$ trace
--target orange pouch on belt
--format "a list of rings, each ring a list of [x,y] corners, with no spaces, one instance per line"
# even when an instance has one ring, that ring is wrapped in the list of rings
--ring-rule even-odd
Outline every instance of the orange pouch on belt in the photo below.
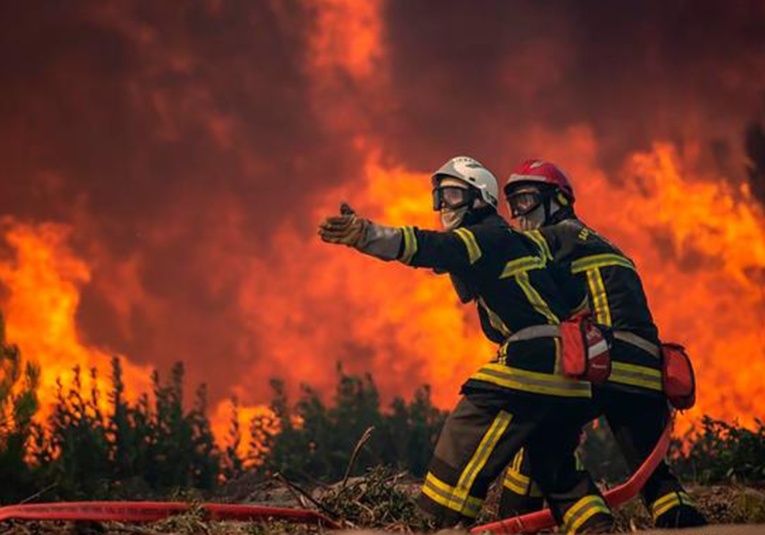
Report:
[[[590,381],[597,384],[604,382],[611,373],[610,344],[603,331],[594,324],[590,312],[575,315],[560,324],[560,333],[562,348],[562,370],[565,375],[574,378]]]
[[[695,376],[690,358],[682,345],[671,343],[662,343],[661,348],[663,364],[662,375],[663,387],[668,400],[676,409],[683,410],[693,407],[696,397]]]

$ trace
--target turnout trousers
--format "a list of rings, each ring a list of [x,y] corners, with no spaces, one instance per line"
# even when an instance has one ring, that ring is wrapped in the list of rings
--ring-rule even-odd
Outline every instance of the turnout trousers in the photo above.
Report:
[[[631,471],[635,471],[652,452],[671,416],[664,396],[640,394],[607,386],[593,389],[593,400],[598,410],[604,415],[624,457]],[[665,462],[661,462],[641,491],[641,497],[658,527],[685,527],[705,524],[703,516],[696,510],[691,499]],[[536,444],[531,444],[526,448],[520,451],[506,471],[500,504],[500,516],[504,518],[540,509],[543,505],[542,493],[536,483],[538,463],[545,462],[532,454]],[[577,460],[572,456],[568,456],[565,462],[568,470],[579,468]],[[567,444],[561,452],[571,448]]]
[[[500,475],[524,444],[535,444],[534,457],[541,469],[535,474],[557,520],[571,531],[590,529],[597,525],[611,526],[613,518],[599,491],[586,472],[571,469],[565,465],[566,456],[561,456],[560,444],[565,444],[566,455],[571,456],[577,446],[581,425],[593,417],[590,399],[560,400],[552,397],[520,398],[501,390],[477,391],[473,389],[462,397],[448,418],[440,435],[419,499],[421,509],[433,516],[439,527],[472,524],[478,516],[492,481]]]

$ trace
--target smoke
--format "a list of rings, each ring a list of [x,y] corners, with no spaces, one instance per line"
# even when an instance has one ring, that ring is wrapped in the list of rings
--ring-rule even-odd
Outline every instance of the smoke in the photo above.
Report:
[[[427,174],[453,155],[465,153],[480,159],[502,178],[519,159],[536,156],[554,159],[570,170],[591,199],[582,207],[608,236],[630,238],[614,209],[627,194],[641,199],[629,186],[631,154],[653,152],[656,142],[671,143],[688,184],[707,181],[736,188],[750,177],[752,193],[762,199],[759,131],[748,135],[750,174],[746,173],[742,128],[761,112],[765,84],[765,7],[759,2],[716,3],[666,2],[593,3],[372,1],[192,1],[181,4],[85,0],[76,4],[52,1],[7,2],[0,6],[0,117],[0,211],[26,230],[50,222],[66,227],[67,245],[89,273],[74,283],[80,297],[71,318],[78,335],[69,339],[99,354],[120,353],[139,366],[167,367],[173,360],[185,359],[191,382],[206,381],[215,402],[235,392],[246,404],[267,401],[266,380],[273,375],[329,387],[336,359],[348,362],[351,371],[373,371],[387,396],[426,382],[435,384],[441,404],[448,404],[466,373],[491,352],[478,335],[471,311],[458,308],[446,280],[370,261],[318,244],[313,233],[319,217],[345,198],[385,222],[431,225]],[[676,245],[666,228],[653,228],[636,256],[651,248],[670,253]],[[6,296],[20,292],[11,279],[1,279]],[[13,259],[20,249],[6,240],[5,257]],[[667,298],[656,283],[652,303]],[[734,202],[750,205],[753,198],[733,195]],[[628,203],[628,208],[648,220],[651,215]],[[9,332],[17,318],[8,310]],[[678,330],[687,337],[698,326]]]

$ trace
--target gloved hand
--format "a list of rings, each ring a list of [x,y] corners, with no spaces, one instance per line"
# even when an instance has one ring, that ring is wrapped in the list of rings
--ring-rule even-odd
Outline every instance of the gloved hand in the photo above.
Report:
[[[324,242],[336,244],[343,244],[348,246],[357,248],[363,240],[369,221],[358,218],[356,214],[350,206],[346,203],[340,204],[340,216],[331,216],[326,218],[319,226],[318,232],[321,238]]]

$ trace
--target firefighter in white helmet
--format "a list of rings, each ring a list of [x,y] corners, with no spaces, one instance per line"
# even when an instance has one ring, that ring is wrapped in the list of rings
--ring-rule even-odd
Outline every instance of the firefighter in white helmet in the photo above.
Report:
[[[358,217],[346,204],[338,216],[327,217],[318,229],[323,241],[350,246],[365,254],[449,274],[463,303],[475,303],[485,335],[499,345],[495,359],[476,370],[461,387],[462,397],[450,415],[439,438],[418,502],[423,510],[433,515],[440,526],[472,523],[478,514],[491,483],[525,443],[571,443],[571,455],[582,424],[592,418],[591,383],[561,374],[558,364],[561,358],[561,344],[556,337],[572,311],[557,288],[535,241],[512,229],[497,213],[498,186],[494,175],[475,159],[461,155],[450,160],[433,174],[433,208],[439,212],[444,231],[439,232],[409,227],[386,227]],[[559,523],[569,532],[610,530],[614,521],[608,506],[587,474],[561,465],[560,459],[548,459],[541,448],[534,451],[540,458],[537,479]]]

